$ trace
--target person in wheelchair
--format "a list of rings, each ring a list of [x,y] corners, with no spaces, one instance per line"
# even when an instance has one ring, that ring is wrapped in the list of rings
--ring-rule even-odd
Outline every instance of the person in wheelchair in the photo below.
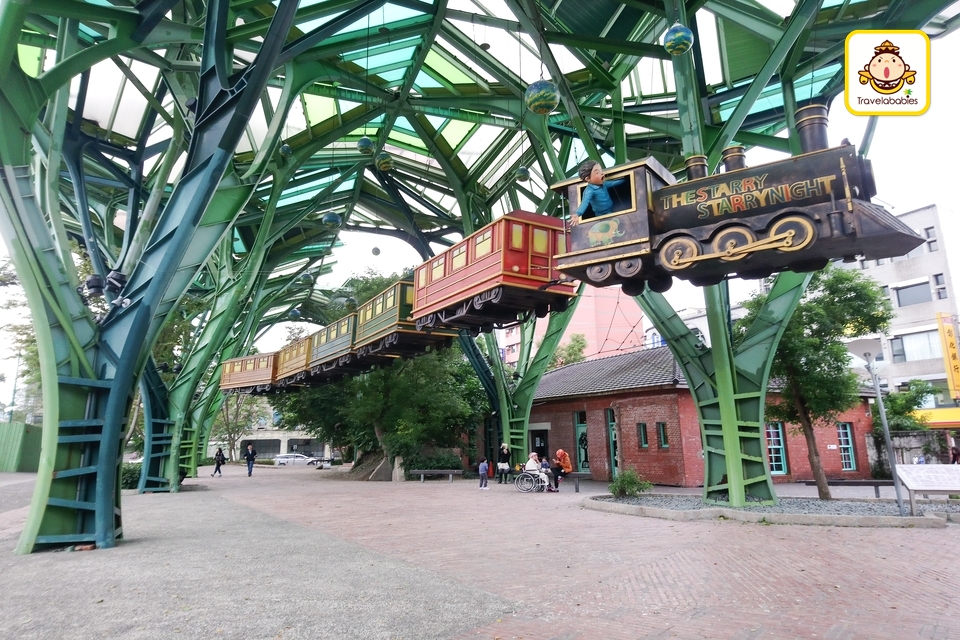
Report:
[[[525,466],[524,470],[540,478],[541,480],[541,485],[548,486],[549,482],[548,476],[543,472],[540,461],[536,452],[531,452],[528,457],[528,460]]]

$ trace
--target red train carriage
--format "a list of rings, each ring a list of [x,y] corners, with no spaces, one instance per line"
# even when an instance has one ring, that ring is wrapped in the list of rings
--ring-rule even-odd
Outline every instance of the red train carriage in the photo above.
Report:
[[[268,353],[248,356],[226,360],[223,365],[220,387],[225,393],[262,393],[271,389],[275,379],[278,360],[275,353]]]
[[[575,291],[572,283],[558,283],[560,276],[552,256],[566,252],[563,220],[518,210],[503,216],[417,268],[415,272],[415,290],[413,317],[418,330],[444,326],[489,331],[496,325],[516,323],[520,314],[533,311],[541,318],[551,309],[564,310]]]
[[[414,296],[414,286],[412,281],[400,281],[358,308],[357,315],[359,319],[355,340],[357,352],[363,362],[375,357],[404,357],[421,353],[432,347],[447,346],[459,335],[456,330],[440,328],[428,332],[418,331],[412,319]]]

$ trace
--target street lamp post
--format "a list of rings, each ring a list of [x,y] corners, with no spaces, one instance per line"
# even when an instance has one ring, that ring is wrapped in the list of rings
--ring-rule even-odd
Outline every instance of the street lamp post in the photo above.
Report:
[[[876,370],[875,354],[881,353],[881,343],[879,339],[862,339],[852,341],[846,345],[848,350],[853,354],[865,360],[864,368],[870,373],[874,387],[879,410],[888,459],[891,470],[899,511],[901,517],[905,515],[904,506],[901,493],[901,486],[896,470],[896,460],[888,425],[879,379]]]

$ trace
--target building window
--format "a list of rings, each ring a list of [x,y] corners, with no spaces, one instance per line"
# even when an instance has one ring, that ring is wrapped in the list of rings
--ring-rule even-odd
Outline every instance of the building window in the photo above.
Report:
[[[657,422],[657,429],[658,433],[659,447],[663,449],[669,448],[667,429],[667,426],[665,422]]]
[[[575,426],[586,426],[587,418],[586,411],[579,411],[574,413],[574,420]]]
[[[930,253],[938,251],[936,231],[935,227],[928,227],[924,229],[924,235],[927,239],[926,243]]]
[[[859,262],[860,268],[861,270],[865,270],[869,268],[868,261],[866,260],[860,260]]]
[[[879,266],[881,266],[885,264],[885,260],[883,259],[877,259],[876,261],[876,265]]]
[[[945,299],[948,297],[947,290],[945,282],[945,278],[943,274],[934,274],[933,278],[934,282],[935,290],[937,299]]]
[[[781,422],[771,422],[766,424],[766,437],[768,457],[771,473],[773,475],[784,475],[788,473],[783,425]]]
[[[930,289],[929,282],[895,289],[898,307],[903,307],[932,301],[932,297]]]
[[[648,448],[649,445],[648,440],[647,427],[646,423],[637,423],[637,434],[638,448]]]
[[[899,363],[938,358],[943,357],[938,330],[903,335],[895,337],[890,340],[893,363]]]
[[[881,287],[882,291],[882,295],[886,298],[890,299],[890,291],[889,287],[885,285]]]
[[[851,423],[842,422],[837,425],[838,429],[839,447],[841,457],[842,471],[856,471],[856,465],[854,452]]]

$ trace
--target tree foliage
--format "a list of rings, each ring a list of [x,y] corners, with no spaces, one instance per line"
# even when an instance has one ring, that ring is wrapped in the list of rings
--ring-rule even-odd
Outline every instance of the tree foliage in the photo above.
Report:
[[[225,396],[223,403],[214,421],[211,432],[211,442],[225,444],[229,460],[237,460],[237,445],[243,437],[249,433],[262,421],[268,421],[272,419],[272,409],[270,405],[263,397],[244,394],[230,394]]]
[[[547,369],[550,369],[583,361],[585,358],[584,353],[588,343],[584,334],[577,333],[571,335],[569,340],[566,344],[562,344],[556,349]]]
[[[810,463],[821,499],[830,499],[830,494],[816,445],[815,427],[834,425],[838,414],[854,406],[859,400],[859,377],[847,366],[850,357],[843,340],[885,331],[893,315],[892,307],[879,285],[859,271],[842,269],[829,265],[823,270],[816,273],[784,332],[772,365],[771,378],[779,388],[779,399],[768,403],[767,414],[770,419],[799,424],[807,442]],[[766,296],[756,295],[744,304],[749,313],[737,323],[737,336],[741,339],[760,312]]]
[[[937,387],[925,381],[915,379],[909,381],[907,389],[896,393],[887,394],[884,398],[884,406],[889,428],[892,431],[924,430],[928,428],[926,418],[918,417],[913,413],[923,405],[927,397],[934,395],[939,391]],[[882,424],[878,406],[875,402],[871,407],[873,420],[873,429],[876,434],[882,434]]]

